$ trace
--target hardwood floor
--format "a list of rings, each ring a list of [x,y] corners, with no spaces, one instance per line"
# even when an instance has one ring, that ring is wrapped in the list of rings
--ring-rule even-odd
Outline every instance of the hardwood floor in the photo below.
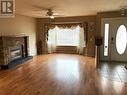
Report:
[[[98,68],[99,66],[98,71],[100,76],[103,77],[104,77],[110,80],[117,81],[124,83],[127,83],[127,69],[125,67],[127,64],[127,63],[123,62],[100,62],[100,66],[99,64]]]
[[[16,67],[9,70],[0,71],[0,95],[127,95],[127,84],[120,82],[109,80],[106,78],[100,76],[97,69],[95,67],[95,60],[94,58],[86,57],[78,55],[57,54],[56,54],[48,54],[50,55],[45,55],[34,57],[34,59],[26,63]]]

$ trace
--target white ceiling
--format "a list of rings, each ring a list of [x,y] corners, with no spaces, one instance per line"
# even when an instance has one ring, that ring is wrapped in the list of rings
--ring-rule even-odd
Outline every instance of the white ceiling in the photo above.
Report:
[[[46,16],[45,17],[47,10],[44,9],[48,9],[50,8],[54,10],[54,11],[60,15],[67,17],[68,16],[82,16],[91,15],[95,15],[98,13],[96,12],[111,11],[120,10],[120,8],[125,6],[126,8],[127,4],[127,0],[16,0],[16,13],[19,14],[27,16],[29,16],[37,18],[45,18]]]

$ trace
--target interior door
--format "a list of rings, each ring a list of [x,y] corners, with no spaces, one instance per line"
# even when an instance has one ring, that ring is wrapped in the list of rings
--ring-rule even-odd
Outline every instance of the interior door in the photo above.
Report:
[[[104,55],[105,47],[107,47],[107,46],[103,45],[102,47],[101,45],[101,60],[110,61],[123,61],[127,62],[127,18],[105,18],[107,19],[103,19],[102,22],[102,35],[105,39],[105,24],[109,24],[108,31],[109,29],[108,33],[109,31],[108,36],[108,46],[107,51],[108,52],[106,56]]]

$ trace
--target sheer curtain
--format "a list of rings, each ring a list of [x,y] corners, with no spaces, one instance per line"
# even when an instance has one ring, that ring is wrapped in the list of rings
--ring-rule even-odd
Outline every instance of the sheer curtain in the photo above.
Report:
[[[56,26],[54,29],[49,29],[48,34],[48,53],[50,53],[55,52],[56,48],[56,46],[76,46],[77,48],[77,52],[81,54],[83,53],[83,49],[85,46],[84,32],[84,28],[79,26],[68,28],[60,28]]]
[[[79,42],[79,26],[75,27],[67,28],[59,28],[57,31],[57,46],[78,46]]]
[[[80,27],[79,40],[78,50],[79,54],[82,54],[83,52],[84,47],[86,47],[86,42],[84,32],[84,28],[82,27]]]
[[[50,53],[55,52],[56,48],[56,44],[57,36],[56,38],[57,34],[56,36],[57,32],[57,27],[53,28],[55,29],[49,29],[48,34],[48,43],[47,41],[48,45],[48,53]]]

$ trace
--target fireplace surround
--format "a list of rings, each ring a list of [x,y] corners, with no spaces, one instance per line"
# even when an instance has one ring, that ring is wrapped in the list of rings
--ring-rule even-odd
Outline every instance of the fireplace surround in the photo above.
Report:
[[[1,69],[8,69],[17,65],[20,64],[24,63],[24,61],[26,61],[33,58],[31,57],[33,56],[29,56],[29,37],[27,36],[1,36],[0,39],[0,63]]]

